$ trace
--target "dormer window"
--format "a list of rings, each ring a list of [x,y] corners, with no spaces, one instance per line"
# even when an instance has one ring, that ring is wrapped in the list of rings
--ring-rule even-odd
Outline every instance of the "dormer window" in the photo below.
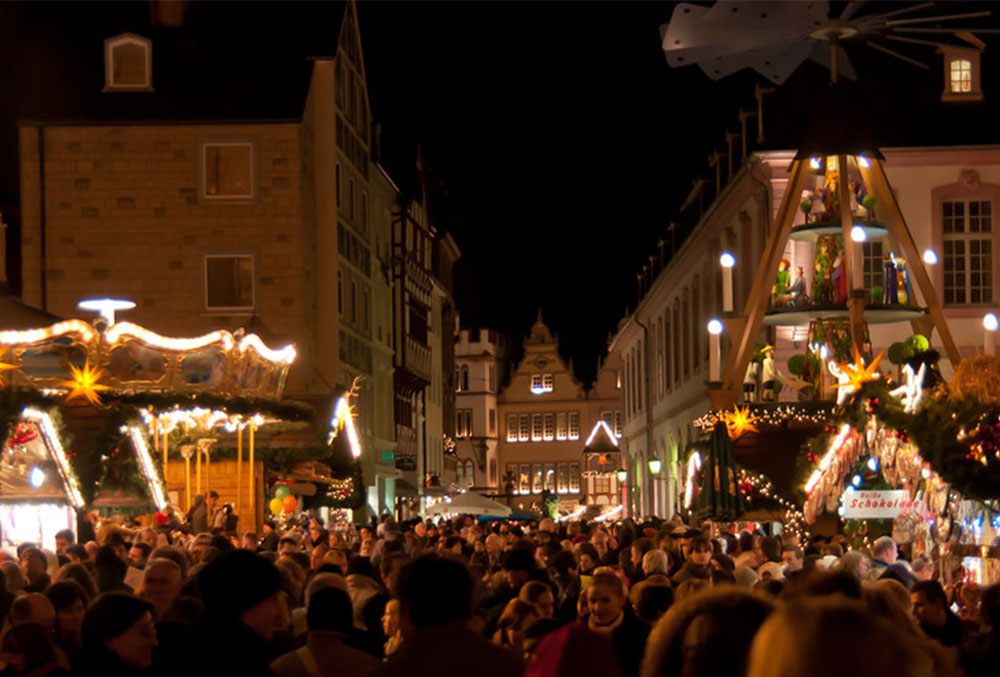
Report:
[[[958,33],[957,37],[961,38],[970,44],[970,46],[961,46],[955,45],[943,46],[938,50],[943,56],[943,64],[944,84],[942,96],[942,101],[950,102],[969,101],[980,101],[983,97],[981,87],[980,56],[985,45],[974,36],[968,33]]]
[[[132,33],[125,33],[105,40],[105,91],[152,91],[151,70],[151,40]]]

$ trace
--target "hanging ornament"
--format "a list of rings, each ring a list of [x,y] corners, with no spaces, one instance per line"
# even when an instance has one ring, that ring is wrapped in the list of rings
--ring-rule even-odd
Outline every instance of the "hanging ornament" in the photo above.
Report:
[[[104,369],[91,368],[88,358],[83,368],[79,368],[71,364],[69,366],[73,379],[61,381],[59,385],[70,390],[64,401],[69,401],[77,398],[84,399],[92,405],[97,406],[101,404],[99,393],[110,389],[110,387],[99,383],[100,379],[104,376]]]
[[[855,345],[855,359],[853,364],[838,364],[831,360],[828,364],[828,371],[839,380],[837,384],[828,387],[838,389],[837,403],[841,407],[848,396],[859,390],[865,383],[877,380],[881,375],[876,371],[883,355],[882,351],[873,359],[871,364],[866,366],[863,358]]]

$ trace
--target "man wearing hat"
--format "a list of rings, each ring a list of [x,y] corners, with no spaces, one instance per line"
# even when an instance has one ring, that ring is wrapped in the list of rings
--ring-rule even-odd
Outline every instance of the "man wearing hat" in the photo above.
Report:
[[[198,574],[197,583],[205,608],[195,636],[199,645],[195,651],[199,670],[206,674],[268,674],[267,667],[283,650],[272,645],[275,629],[287,626],[288,609],[281,595],[282,580],[276,567],[260,556],[247,550],[233,550],[217,557]],[[220,647],[234,647],[235,651],[219,651]]]

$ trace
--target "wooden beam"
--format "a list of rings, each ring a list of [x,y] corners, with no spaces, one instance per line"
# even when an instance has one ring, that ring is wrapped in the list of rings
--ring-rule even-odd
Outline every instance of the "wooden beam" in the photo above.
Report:
[[[877,199],[876,209],[886,216],[890,233],[896,238],[902,248],[911,273],[915,278],[934,325],[937,329],[946,354],[953,367],[957,368],[961,358],[944,314],[935,289],[893,193],[881,162],[875,158],[870,158],[868,167],[860,166],[862,177]]]
[[[854,294],[855,264],[861,259],[855,257],[855,249],[862,245],[853,241],[851,234],[853,227],[853,216],[851,212],[848,156],[842,154],[838,156],[838,183],[837,187],[842,231],[845,285],[849,292],[847,304],[849,310],[851,338],[858,354],[864,354],[865,328],[863,312],[865,306],[863,288],[860,295]]]
[[[754,343],[763,323],[763,316],[767,310],[775,274],[797,213],[802,193],[809,171],[808,159],[793,162],[786,191],[769,235],[742,313],[745,324],[739,333],[730,334],[731,346],[723,373],[722,390],[740,393],[744,375],[752,355]],[[740,265],[749,265],[748,261]]]

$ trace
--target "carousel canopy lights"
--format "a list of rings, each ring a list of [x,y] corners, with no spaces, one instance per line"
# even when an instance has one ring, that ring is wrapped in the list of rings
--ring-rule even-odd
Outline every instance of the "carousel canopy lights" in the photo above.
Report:
[[[938,257],[936,253],[933,249],[928,248],[923,251],[923,259],[926,264],[931,265],[936,265],[938,262]]]
[[[93,327],[89,324],[80,320],[70,320],[58,323],[46,328],[23,330],[0,331],[0,345],[21,344],[27,344],[39,342],[50,338],[70,333],[78,333],[85,342],[91,341],[95,335]]]
[[[867,239],[867,234],[865,230],[862,226],[858,225],[854,225],[851,230],[851,237],[852,241],[858,243],[864,243]]]
[[[109,327],[115,325],[115,312],[121,310],[129,310],[135,308],[136,304],[132,300],[122,299],[100,298],[89,299],[81,300],[77,305],[78,309],[96,312],[107,321]]]
[[[984,315],[983,320],[983,328],[990,332],[996,332],[1000,326],[1000,321],[995,313],[990,312]]]
[[[736,259],[731,253],[727,251],[722,253],[719,260],[720,266],[724,268],[730,268],[734,267],[736,263]]]
[[[108,344],[113,344],[123,337],[128,336],[136,338],[154,347],[179,352],[196,350],[221,342],[224,350],[229,351],[235,346],[235,340],[229,332],[220,330],[195,338],[184,338],[180,339],[165,337],[129,322],[122,322],[115,325],[108,330],[105,337]]]

